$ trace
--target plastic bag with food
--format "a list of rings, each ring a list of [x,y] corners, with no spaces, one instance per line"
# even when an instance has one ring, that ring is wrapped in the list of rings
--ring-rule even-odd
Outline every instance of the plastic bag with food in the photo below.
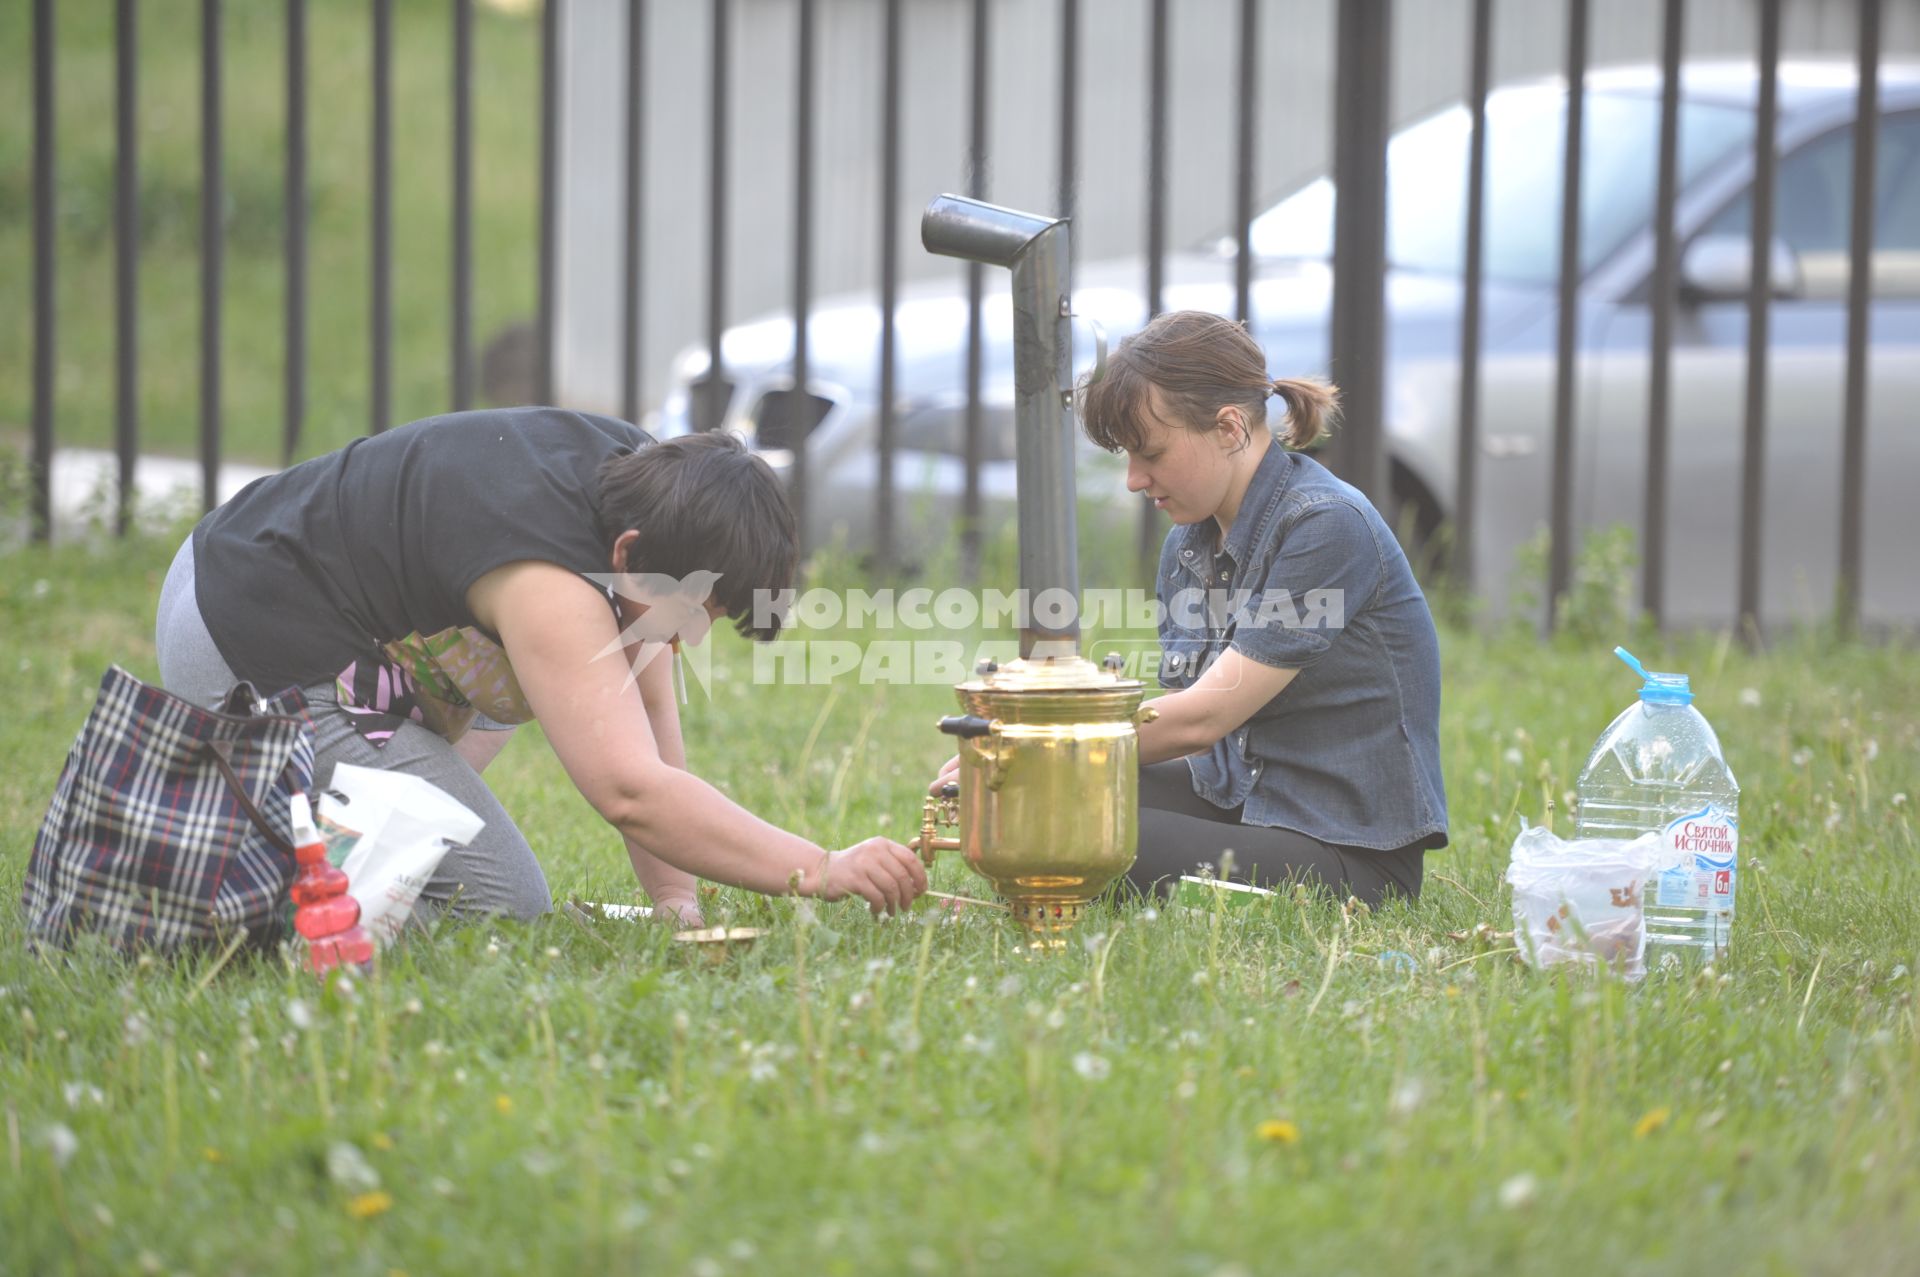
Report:
[[[1545,827],[1524,827],[1513,844],[1506,879],[1512,886],[1516,943],[1531,965],[1542,968],[1571,961],[1591,967],[1602,962],[1632,980],[1644,975],[1645,930],[1644,887],[1663,869],[1660,838],[1651,832],[1636,839],[1562,839]]]

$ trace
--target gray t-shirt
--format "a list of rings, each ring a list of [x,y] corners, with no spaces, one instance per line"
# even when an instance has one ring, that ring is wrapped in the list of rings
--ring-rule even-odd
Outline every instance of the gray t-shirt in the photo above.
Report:
[[[523,559],[551,562],[584,575],[609,571],[609,541],[595,510],[596,473],[602,461],[652,444],[648,434],[619,420],[548,408],[475,411],[429,418],[371,437],[254,482],[202,520],[193,533],[197,602],[216,645],[235,674],[265,691],[335,679],[356,665],[363,680],[381,667],[383,643],[463,627],[479,628],[465,600],[468,587],[491,569]]]

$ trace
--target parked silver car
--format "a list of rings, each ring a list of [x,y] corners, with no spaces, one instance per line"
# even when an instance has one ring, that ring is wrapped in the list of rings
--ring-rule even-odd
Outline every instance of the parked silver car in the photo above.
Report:
[[[1779,68],[1779,169],[1769,387],[1763,616],[1770,624],[1814,620],[1830,610],[1837,560],[1855,80],[1851,64],[1793,60]],[[1699,63],[1685,69],[1679,123],[1681,300],[1674,324],[1667,615],[1676,622],[1726,623],[1735,610],[1756,70],[1750,65]],[[1504,603],[1518,550],[1548,519],[1564,83],[1556,80],[1506,86],[1489,95],[1480,484],[1475,582],[1496,610]],[[1587,81],[1582,217],[1575,519],[1580,526],[1641,525],[1660,78],[1656,67],[1593,71]],[[1386,420],[1396,525],[1430,527],[1452,514],[1469,112],[1456,105],[1409,125],[1389,140]],[[1882,67],[1862,607],[1868,621],[1920,622],[1920,579],[1911,551],[1920,536],[1920,209],[1920,63]],[[904,291],[897,313],[900,546],[906,553],[947,536],[962,490],[966,299],[945,282]],[[821,415],[807,442],[811,539],[870,546],[875,531],[878,308],[863,295],[823,301],[810,321],[812,404]],[[1326,367],[1334,190],[1325,176],[1292,191],[1254,222],[1253,328],[1280,376]],[[777,315],[728,330],[723,343],[729,426],[754,435],[791,404],[791,370],[792,321]],[[986,304],[987,522],[1012,517],[1011,311],[1004,281]],[[1073,305],[1117,338],[1146,322],[1142,261],[1083,264]],[[1169,257],[1165,306],[1231,312],[1232,241]],[[1079,492],[1088,513],[1130,528],[1139,505],[1124,493],[1123,464],[1087,446]],[[707,354],[683,353],[658,423],[667,434],[687,429],[689,394],[704,392]]]

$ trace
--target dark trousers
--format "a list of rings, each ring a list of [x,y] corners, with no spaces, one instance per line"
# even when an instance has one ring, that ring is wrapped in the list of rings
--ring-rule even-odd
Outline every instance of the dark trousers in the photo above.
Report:
[[[1375,906],[1391,891],[1417,899],[1422,884],[1424,850],[1421,846],[1385,851],[1328,844],[1291,829],[1241,824],[1241,809],[1221,809],[1194,793],[1187,761],[1176,759],[1142,767],[1139,782],[1139,840],[1137,856],[1127,881],[1143,893],[1167,893],[1180,875],[1197,873],[1203,864],[1217,872],[1223,853],[1232,851],[1232,881],[1283,891],[1298,881],[1324,888],[1341,901],[1350,896]]]

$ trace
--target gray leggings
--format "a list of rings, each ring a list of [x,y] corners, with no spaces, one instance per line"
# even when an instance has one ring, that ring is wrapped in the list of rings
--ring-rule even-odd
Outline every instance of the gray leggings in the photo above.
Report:
[[[1139,786],[1139,845],[1136,859],[1127,881],[1143,893],[1167,892],[1179,876],[1196,873],[1200,865],[1217,866],[1224,852],[1233,851],[1232,880],[1272,889],[1298,882],[1324,887],[1341,900],[1350,895],[1375,906],[1390,892],[1417,899],[1422,884],[1424,851],[1421,846],[1385,851],[1328,844],[1291,829],[1241,824],[1239,810],[1221,810],[1193,792],[1190,767],[1182,758],[1141,767]]]
[[[444,738],[415,722],[405,722],[384,747],[376,747],[362,738],[338,706],[334,684],[330,679],[302,687],[315,726],[315,786],[325,788],[339,762],[418,775],[457,799],[486,822],[471,844],[451,848],[422,896],[422,905],[527,918],[549,911],[552,899],[544,874],[528,843],[480,775]],[[217,649],[199,609],[194,586],[194,557],[190,537],[176,554],[162,588],[157,614],[156,645],[163,687],[195,704],[213,705],[239,680]],[[282,689],[258,688],[261,694],[270,695]]]

